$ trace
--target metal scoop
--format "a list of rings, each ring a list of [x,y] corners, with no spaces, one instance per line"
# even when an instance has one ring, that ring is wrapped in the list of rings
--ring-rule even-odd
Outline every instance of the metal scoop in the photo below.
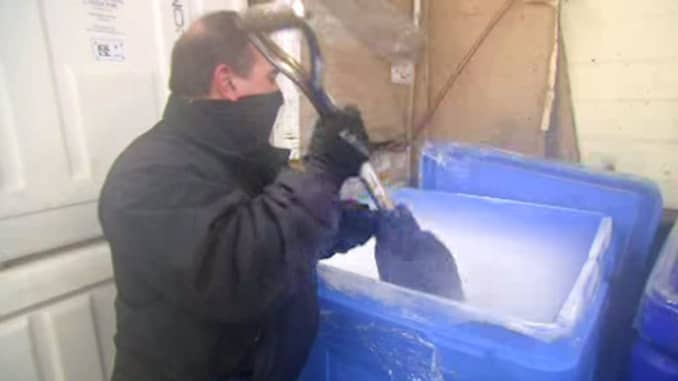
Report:
[[[324,69],[324,63],[317,37],[302,13],[288,6],[279,4],[266,4],[251,7],[241,15],[241,27],[250,33],[250,39],[252,43],[272,65],[276,67],[279,71],[297,85],[310,101],[320,116],[329,114],[339,109],[329,94],[325,91],[323,83]],[[287,53],[269,37],[270,33],[285,29],[299,29],[303,34],[307,43],[310,60],[310,67],[308,71],[294,58]],[[362,165],[360,173],[360,178],[377,207],[382,210],[394,210],[394,205],[369,161]],[[349,138],[345,140],[354,145]],[[357,147],[363,151],[365,147]]]

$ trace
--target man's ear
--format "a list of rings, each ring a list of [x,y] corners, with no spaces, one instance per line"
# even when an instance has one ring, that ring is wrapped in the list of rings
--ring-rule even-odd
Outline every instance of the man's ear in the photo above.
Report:
[[[231,68],[225,64],[219,64],[214,68],[210,90],[210,98],[223,100],[236,101],[240,98],[234,81],[233,80],[234,74]]]

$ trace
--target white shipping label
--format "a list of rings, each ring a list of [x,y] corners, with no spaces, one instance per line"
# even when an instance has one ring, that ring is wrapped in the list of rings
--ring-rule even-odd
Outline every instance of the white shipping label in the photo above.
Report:
[[[83,5],[87,14],[88,25],[87,26],[87,31],[93,33],[111,35],[122,35],[126,34],[120,29],[120,24],[119,20],[121,11],[125,4],[125,0],[84,0]]]

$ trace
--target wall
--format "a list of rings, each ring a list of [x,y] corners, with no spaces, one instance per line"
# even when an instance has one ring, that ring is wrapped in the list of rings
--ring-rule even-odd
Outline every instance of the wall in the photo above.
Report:
[[[545,156],[546,133],[541,128],[541,119],[547,98],[550,61],[555,44],[555,24],[557,13],[555,2],[541,1],[469,0],[430,1],[429,23],[430,51],[430,76],[428,97],[433,101],[447,79],[461,63],[483,31],[506,4],[511,3],[507,11],[484,41],[443,100],[431,123],[429,137],[435,140],[452,140],[491,145],[528,154]]]
[[[666,206],[678,209],[678,45],[675,41],[678,31],[678,3],[671,0],[659,0],[648,3],[628,0],[571,0],[563,3],[563,29],[569,64],[575,115],[583,162],[592,166],[645,176],[658,183],[662,189]]]
[[[492,145],[528,154],[576,160],[577,156],[572,122],[568,118],[569,98],[561,96],[562,106],[553,108],[554,124],[548,123],[542,131],[542,120],[549,90],[556,91],[566,88],[567,82],[559,79],[557,89],[549,89],[550,64],[555,44],[557,7],[549,1],[513,1],[513,5],[482,45],[446,96],[420,139],[453,140]],[[315,0],[305,2],[316,20],[327,63],[326,87],[340,102],[357,104],[362,110],[371,138],[376,141],[401,140],[417,128],[449,76],[455,70],[483,30],[506,2],[502,0],[485,1],[471,0],[440,1],[424,0],[422,22],[428,38],[427,50],[418,63],[414,105],[410,111],[411,87],[393,84],[390,77],[391,64],[379,58],[356,39]],[[406,179],[411,171],[416,170],[416,157],[409,163],[409,150],[376,157],[377,166],[386,182],[398,182]],[[301,111],[302,147],[307,144],[316,116],[308,102],[302,102]],[[412,12],[412,0],[393,0],[395,6],[408,14]],[[415,117],[411,120],[409,112],[414,112]]]

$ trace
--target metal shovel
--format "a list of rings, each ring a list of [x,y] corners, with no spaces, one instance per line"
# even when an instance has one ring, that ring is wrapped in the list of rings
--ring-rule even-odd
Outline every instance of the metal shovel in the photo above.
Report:
[[[299,89],[303,92],[321,116],[337,111],[338,107],[324,88],[323,80],[324,72],[324,62],[316,34],[307,21],[303,14],[286,5],[274,4],[266,4],[251,7],[241,15],[241,27],[250,33],[250,39],[252,43],[272,65],[297,85]],[[286,29],[297,29],[302,32],[307,43],[310,59],[310,67],[307,71],[301,63],[287,53],[269,37],[270,33]],[[362,166],[360,173],[360,178],[377,207],[382,210],[394,210],[394,205],[369,161]],[[346,141],[363,151],[367,148],[361,146],[350,136],[342,136]]]

